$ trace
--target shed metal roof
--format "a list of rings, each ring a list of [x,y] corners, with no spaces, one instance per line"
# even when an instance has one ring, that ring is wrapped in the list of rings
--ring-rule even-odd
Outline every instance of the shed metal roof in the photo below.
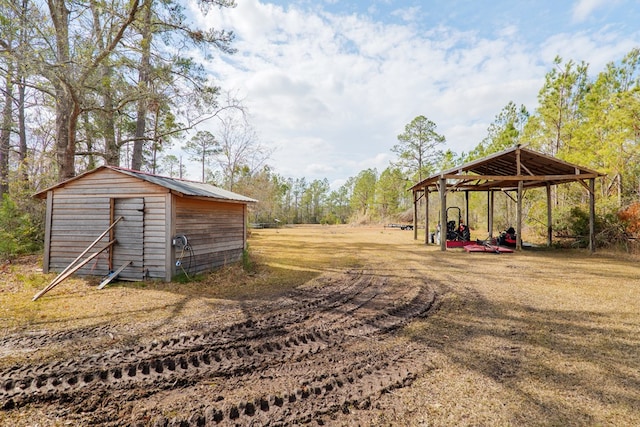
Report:
[[[254,203],[258,200],[232,192],[209,184],[168,177],[112,166],[105,165],[60,183],[35,194],[35,197],[44,198],[49,190],[55,189],[82,178],[83,177],[101,170],[107,169],[134,177],[168,189],[181,195],[195,197],[204,197],[223,201],[249,203]]]
[[[436,189],[438,181],[442,178],[456,182],[447,185],[456,189],[470,191],[507,190],[517,188],[518,181],[523,181],[524,188],[529,188],[566,183],[604,176],[604,174],[556,158],[521,146],[515,146],[497,153],[432,175],[412,186],[409,190],[418,191],[425,190],[432,191]]]

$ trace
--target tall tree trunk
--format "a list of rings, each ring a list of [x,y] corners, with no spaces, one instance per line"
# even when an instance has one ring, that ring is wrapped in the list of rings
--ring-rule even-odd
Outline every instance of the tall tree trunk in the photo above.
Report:
[[[93,132],[90,131],[90,125],[89,114],[85,112],[82,116],[83,116],[84,126],[87,131],[86,132],[85,141],[86,139],[86,149],[87,165],[86,163],[87,170],[93,170],[96,166],[94,151],[94,143]]]
[[[59,71],[54,82],[56,97],[56,158],[58,165],[58,180],[62,181],[75,176],[75,135],[76,125],[74,121],[77,117],[79,108],[74,101],[73,88],[64,79],[72,79],[72,71],[70,67],[69,26],[69,17],[70,13],[66,6],[65,0],[48,0],[50,15],[55,28],[56,48],[56,60]]]
[[[148,92],[150,76],[150,59],[152,32],[151,29],[151,18],[152,0],[144,3],[143,11],[144,15],[143,19],[142,34],[143,39],[141,43],[142,53],[139,69],[139,80],[138,85],[140,98],[138,102],[134,146],[132,157],[132,169],[137,170],[141,170],[143,161],[143,149],[145,141],[146,125],[146,121],[148,110],[148,103],[149,101]]]
[[[131,0],[129,4],[130,8],[124,19],[108,39],[109,43],[103,50],[99,50],[82,64],[70,61],[69,19],[70,13],[66,6],[66,0],[47,0],[52,22],[55,28],[56,48],[56,64],[55,71],[49,72],[48,77],[52,82],[56,95],[56,151],[58,167],[58,176],[60,181],[73,177],[75,173],[76,135],[77,122],[81,112],[81,99],[86,81],[110,55],[123,37],[128,26],[135,21],[137,12],[140,5],[140,0]]]
[[[105,144],[106,152],[105,159],[108,165],[116,166],[120,166],[120,151],[116,139],[114,109],[114,104],[112,90],[110,84],[105,89],[105,93],[103,96],[103,105],[104,109],[103,113],[103,132],[105,140]],[[104,67],[110,69],[103,71],[109,76],[104,78],[110,82],[111,76],[111,71],[110,67]]]
[[[57,84],[56,93],[56,158],[58,165],[58,180],[63,181],[75,176],[75,147],[77,119],[79,115],[80,109],[71,92],[71,88],[61,82]]]
[[[25,107],[26,93],[25,77],[21,76],[19,80],[18,91],[18,121],[19,143],[19,147],[20,175],[22,180],[26,182],[29,180],[29,174],[27,162],[28,162],[28,149],[26,135],[26,126]]]
[[[622,177],[621,173],[618,173],[616,177],[617,195],[617,201],[618,207],[622,207],[623,199],[623,190]]]
[[[14,65],[10,57],[7,61],[4,107],[2,114],[2,123],[0,131],[0,201],[4,194],[8,194],[9,170],[9,158],[11,137],[11,133],[13,126],[12,114],[13,96],[13,91]]]
[[[18,59],[17,70],[18,94],[18,122],[19,148],[20,176],[23,182],[29,182],[28,153],[28,149],[26,135],[26,119],[25,115],[26,95],[26,73],[27,68]],[[28,45],[28,28],[27,24],[28,0],[22,0],[21,15],[20,19],[21,23],[19,38],[21,49]]]
[[[119,166],[120,162],[120,150],[116,140],[115,124],[114,99],[112,85],[113,67],[106,61],[99,66],[100,79],[101,83],[100,87],[100,91],[102,99],[102,110],[99,114],[99,118],[98,122],[103,136],[105,145],[104,156],[106,163],[113,166]],[[108,33],[104,34],[101,30],[101,14],[98,5],[92,1],[91,6],[93,17],[94,32],[97,46],[100,52],[105,51],[109,41],[103,38],[108,37]],[[95,168],[95,161],[90,161],[90,169]],[[92,148],[87,151],[92,152]]]

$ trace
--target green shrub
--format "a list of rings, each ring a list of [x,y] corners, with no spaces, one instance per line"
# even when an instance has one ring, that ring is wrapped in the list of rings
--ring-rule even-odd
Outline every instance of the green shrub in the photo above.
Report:
[[[604,208],[602,212],[596,214],[595,219],[595,246],[601,248],[608,248],[627,249],[629,234],[627,231],[627,222],[615,211],[609,208]],[[569,237],[574,237],[577,245],[581,247],[587,247],[589,243],[590,223],[588,210],[577,206],[575,206],[560,214],[554,228],[559,234]]]
[[[242,262],[243,270],[246,272],[250,273],[254,273],[255,271],[255,267],[253,262],[250,256],[248,243],[247,246],[243,251],[242,256]]]
[[[22,209],[12,200],[5,194],[0,204],[0,259],[9,259],[24,254],[33,253],[42,249],[42,231],[41,220],[35,218],[28,212]]]

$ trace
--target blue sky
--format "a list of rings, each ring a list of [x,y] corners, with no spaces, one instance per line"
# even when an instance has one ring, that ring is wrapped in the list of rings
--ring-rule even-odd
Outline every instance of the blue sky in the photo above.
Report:
[[[537,94],[557,54],[566,60],[587,61],[592,77],[609,62],[619,60],[634,47],[640,47],[640,1],[617,0],[535,1],[482,1],[460,0],[435,1],[391,0],[370,1],[308,0],[291,1],[238,0],[235,9],[212,10],[205,16],[192,6],[200,25],[233,30],[237,36],[234,45],[238,52],[231,56],[216,54],[206,65],[222,87],[242,97],[262,143],[275,150],[269,162],[278,173],[287,177],[314,179],[328,178],[334,188],[364,169],[376,167],[380,173],[394,157],[391,149],[405,125],[418,115],[424,115],[436,123],[438,132],[446,136],[446,147],[458,153],[472,150],[486,135],[486,129],[509,100],[532,111],[536,108]]]

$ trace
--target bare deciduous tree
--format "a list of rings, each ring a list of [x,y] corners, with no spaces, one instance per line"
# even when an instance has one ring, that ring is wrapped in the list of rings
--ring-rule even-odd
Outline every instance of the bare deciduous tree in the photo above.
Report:
[[[220,145],[220,152],[215,156],[217,162],[223,173],[225,187],[232,191],[238,175],[245,167],[249,175],[253,175],[257,170],[261,168],[269,158],[273,151],[260,143],[258,136],[255,130],[246,120],[244,116],[240,117],[236,114],[219,115],[220,123],[218,134],[218,141]]]

